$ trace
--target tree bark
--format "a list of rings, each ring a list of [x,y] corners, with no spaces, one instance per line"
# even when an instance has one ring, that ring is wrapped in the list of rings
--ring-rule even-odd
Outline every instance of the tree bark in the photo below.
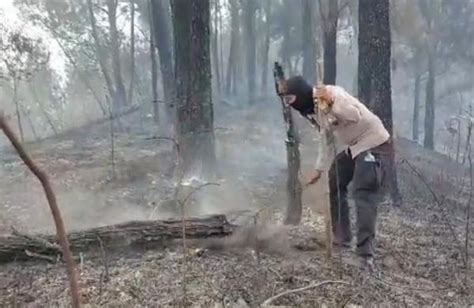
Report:
[[[413,112],[412,131],[412,135],[413,141],[418,142],[419,140],[419,122],[420,100],[420,93],[421,75],[420,62],[419,64],[420,58],[418,50],[415,55],[414,74],[415,83],[414,86],[414,107]]]
[[[301,222],[302,212],[302,187],[299,180],[300,166],[301,164],[300,160],[299,143],[300,145],[298,131],[294,123],[291,107],[284,103],[283,99],[281,98],[282,111],[286,129],[286,137],[285,142],[286,146],[288,174],[287,181],[287,195],[288,199],[285,220],[285,224],[297,225]],[[286,81],[283,70],[279,63],[274,63],[274,72],[279,82],[282,82]]]
[[[424,129],[424,147],[428,149],[434,150],[434,144],[435,110],[435,61],[434,56],[432,51],[428,51],[428,78],[426,86],[425,116]]]
[[[135,79],[135,2],[134,0],[130,0],[131,18],[131,27],[130,31],[131,39],[130,53],[131,59],[130,75],[130,79],[128,102],[131,104],[133,104],[134,83]]]
[[[154,122],[159,124],[159,116],[158,93],[158,70],[156,56],[155,33],[154,22],[152,12],[152,6],[153,0],[149,0],[148,5],[149,16],[150,30],[150,49],[151,67],[152,81],[151,79],[152,85],[152,102]]]
[[[268,89],[268,70],[269,62],[268,57],[269,59],[270,39],[270,30],[271,30],[270,26],[272,21],[271,18],[271,0],[266,0],[265,5],[265,14],[266,18],[265,27],[265,32],[263,52],[262,61],[262,68],[261,89],[264,94]]]
[[[149,247],[164,244],[168,241],[182,238],[182,222],[180,218],[175,220],[153,221],[135,221],[114,225],[72,232],[67,235],[71,249],[74,253],[85,252],[98,249],[102,247],[106,249],[114,249],[128,247]],[[32,259],[28,254],[33,254],[45,256],[60,255],[61,253],[56,236],[48,235],[24,235],[16,233],[8,236],[0,237],[0,263],[4,263]],[[186,238],[199,238],[220,237],[228,235],[232,233],[234,226],[228,223],[226,217],[222,215],[216,215],[202,218],[189,218],[185,220],[186,234]]]
[[[219,97],[221,88],[221,73],[219,57],[219,42],[218,40],[219,36],[219,32],[218,13],[219,7],[218,0],[213,0],[214,2],[213,30],[212,37],[212,45],[211,43],[212,51],[212,60],[213,64],[214,72],[213,80],[215,80],[216,89],[217,91],[216,96]]]
[[[174,119],[176,94],[176,87],[174,75],[173,60],[173,44],[171,24],[171,18],[168,3],[164,0],[152,0],[151,5],[153,14],[153,23],[155,38],[155,43],[158,50],[164,95],[166,103],[168,120],[172,123]]]
[[[359,36],[358,40],[359,54],[358,72],[359,96],[360,100],[368,106],[382,121],[385,127],[392,136],[393,134],[392,102],[391,95],[391,39],[389,5],[389,0],[359,0]],[[392,200],[396,206],[401,204],[401,196],[398,187],[397,173],[395,166],[395,152],[392,148],[388,170],[390,185],[390,189]]]
[[[110,38],[112,58],[112,65],[115,82],[115,98],[114,96],[115,107],[121,108],[125,106],[127,102],[126,92],[122,75],[121,69],[120,50],[120,46],[118,37],[117,22],[117,0],[107,0],[108,13],[108,18],[110,29]]]
[[[15,77],[13,77],[13,90],[14,94],[13,97],[15,108],[17,120],[17,124],[20,136],[21,143],[22,142],[24,141],[24,134],[22,125],[21,116],[18,98],[18,79]]]
[[[183,164],[182,169],[187,173],[199,174],[205,178],[213,177],[215,162],[215,152],[213,108],[211,82],[210,39],[210,7],[209,0],[173,0],[172,5],[174,30],[177,95],[177,132],[181,158]]]
[[[332,85],[336,84],[337,66],[337,38],[338,16],[338,1],[332,0],[328,0],[327,6],[327,13],[322,13],[323,27],[323,40],[324,48],[323,52],[324,62],[324,68],[323,83],[326,84]],[[319,8],[324,12],[324,8]]]
[[[96,51],[96,56],[99,63],[100,68],[104,77],[109,94],[110,97],[113,98],[115,97],[115,91],[113,83],[107,68],[108,67],[103,46],[101,45],[99,37],[98,32],[95,16],[93,8],[92,0],[87,0],[89,15],[92,31],[92,36],[94,40],[94,43]]]
[[[298,225],[301,221],[302,213],[302,187],[300,181],[299,181],[300,165],[299,138],[297,130],[295,126],[293,116],[290,107],[283,105],[283,114],[287,129],[287,138],[285,142],[286,144],[287,155],[288,175],[287,184],[288,202],[285,220],[286,224]]]
[[[303,35],[302,39],[303,55],[303,77],[311,84],[316,84],[316,55],[315,38],[313,26],[313,12],[314,8],[313,5],[313,1],[309,0],[304,0],[303,4],[302,21]]]
[[[246,0],[245,5],[243,9],[244,15],[244,26],[246,45],[246,64],[247,80],[248,100],[251,105],[254,101],[255,97],[256,83],[256,35],[255,30],[256,26],[256,2],[253,0]]]
[[[230,1],[231,25],[231,38],[227,69],[226,80],[226,95],[236,94],[237,90],[237,85],[236,81],[237,77],[236,63],[237,57],[237,51],[239,43],[240,28],[238,1]]]

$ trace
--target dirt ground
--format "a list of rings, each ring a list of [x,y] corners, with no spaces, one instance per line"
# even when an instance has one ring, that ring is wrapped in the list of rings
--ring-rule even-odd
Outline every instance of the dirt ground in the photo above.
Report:
[[[249,225],[260,245],[247,244],[239,233],[226,240],[220,250],[206,249],[195,254],[195,248],[207,247],[207,241],[188,242],[188,249],[183,255],[182,243],[164,250],[114,252],[103,258],[81,253],[79,269],[83,300],[88,307],[150,307],[188,305],[196,307],[256,307],[279,293],[327,281],[320,286],[278,297],[270,304],[277,305],[312,307],[325,304],[331,307],[393,306],[468,307],[474,305],[474,274],[464,266],[465,246],[466,205],[469,189],[465,170],[443,156],[426,151],[408,141],[399,140],[397,144],[399,183],[404,200],[402,208],[395,208],[388,202],[379,207],[377,251],[377,275],[360,272],[353,250],[335,250],[330,261],[325,259],[324,230],[319,187],[311,188],[304,193],[304,218],[301,225],[293,227],[284,226],[281,221],[286,201],[286,162],[283,131],[275,128],[283,125],[278,113],[267,115],[260,125],[245,125],[253,114],[235,110],[232,117],[216,117],[217,152],[220,163],[220,186],[201,191],[193,207],[188,209],[189,215],[222,213]],[[107,124],[85,128],[65,136],[27,145],[31,155],[51,176],[68,229],[80,229],[128,221],[167,218],[175,213],[167,202],[174,190],[170,180],[173,161],[170,142],[146,139],[158,133],[134,115],[124,120],[130,131],[117,133],[114,146],[114,168],[111,163],[111,146]],[[36,180],[7,147],[1,152],[0,183],[0,234],[8,234],[13,228],[26,233],[53,233],[54,229],[42,191]],[[11,307],[69,306],[66,272],[62,263],[49,263],[34,258],[28,262],[15,262],[0,266],[0,306]],[[314,156],[314,134],[302,128],[302,153],[304,170],[311,166]],[[262,208],[266,209],[254,227],[253,216]],[[430,188],[440,200],[435,203]],[[469,258],[474,254],[473,248],[469,248]],[[474,242],[474,234],[470,232],[470,242]]]

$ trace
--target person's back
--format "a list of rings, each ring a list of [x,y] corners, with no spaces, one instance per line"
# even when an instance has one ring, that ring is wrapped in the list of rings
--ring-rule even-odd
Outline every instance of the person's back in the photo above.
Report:
[[[382,144],[388,140],[390,136],[379,117],[374,114],[363,104],[357,99],[348,93],[344,88],[327,84],[326,88],[333,98],[333,104],[331,109],[328,113],[328,116],[334,116],[337,120],[337,125],[333,125],[332,128],[336,138],[350,148],[354,158],[362,152]]]

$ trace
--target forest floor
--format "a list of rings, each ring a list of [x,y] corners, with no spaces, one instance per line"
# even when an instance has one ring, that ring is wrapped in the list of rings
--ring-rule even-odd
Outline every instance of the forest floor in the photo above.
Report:
[[[188,209],[189,215],[206,214],[225,214],[231,219],[244,214],[246,224],[262,208],[268,209],[264,218],[258,222],[256,236],[266,245],[257,249],[244,244],[237,233],[219,250],[206,250],[198,254],[186,253],[186,263],[180,245],[162,250],[116,252],[108,256],[107,261],[84,253],[79,269],[83,300],[90,307],[111,306],[115,307],[176,306],[185,303],[201,307],[255,307],[279,293],[326,281],[335,282],[279,297],[272,305],[349,307],[370,305],[405,306],[465,307],[474,305],[474,274],[464,266],[466,213],[469,189],[466,169],[442,155],[427,151],[409,141],[399,140],[397,144],[399,183],[404,202],[402,208],[395,208],[388,202],[379,207],[377,251],[377,276],[361,272],[353,250],[335,250],[329,263],[325,257],[323,220],[320,207],[318,186],[304,193],[304,215],[302,224],[294,227],[283,226],[281,219],[286,200],[286,162],[283,126],[279,109],[262,119],[255,116],[264,106],[255,106],[246,112],[227,106],[219,106],[216,115],[216,143],[221,186],[201,190],[194,206]],[[167,218],[175,214],[168,202],[174,188],[170,180],[173,162],[170,141],[147,139],[156,134],[148,121],[142,120],[135,114],[122,120],[129,130],[116,134],[114,146],[114,178],[112,175],[110,129],[108,124],[89,126],[63,136],[26,145],[33,159],[50,174],[68,229],[81,229],[129,221]],[[54,233],[53,224],[41,187],[9,148],[4,148],[0,155],[0,235],[10,233],[12,227],[22,232]],[[26,262],[16,262],[0,266],[0,307],[68,306],[69,301],[66,272],[63,264],[33,260]],[[313,134],[299,122],[302,134],[303,171],[311,166],[314,157]],[[190,247],[198,247],[205,242],[189,242]],[[470,232],[470,242],[474,244],[474,232]],[[435,203],[431,189],[439,200]],[[474,254],[471,243],[469,258]]]

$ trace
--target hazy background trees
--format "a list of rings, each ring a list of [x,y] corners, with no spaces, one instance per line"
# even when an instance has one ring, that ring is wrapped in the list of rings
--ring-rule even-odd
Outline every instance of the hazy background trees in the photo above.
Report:
[[[391,34],[391,56],[383,58],[377,53],[360,63],[359,44],[361,37],[358,14],[371,14],[368,9],[360,13],[357,1],[275,0],[211,0],[209,4],[209,33],[212,92],[215,106],[224,102],[232,102],[246,108],[272,93],[270,68],[274,60],[280,60],[288,74],[302,74],[315,83],[319,62],[325,82],[339,84],[360,95],[363,101],[380,112],[386,119],[390,118],[388,96],[393,98],[393,133],[399,137],[404,137],[462,160],[467,131],[465,123],[473,93],[473,73],[474,5],[473,1],[413,0],[390,1],[390,29],[376,28],[372,34],[387,38]],[[177,96],[177,88],[183,89],[179,79],[185,73],[174,71],[181,65],[175,62],[180,56],[176,49],[176,24],[170,0],[105,0],[58,1],[34,0],[10,0],[2,3],[2,34],[0,45],[4,54],[13,48],[20,48],[21,60],[5,57],[1,66],[3,107],[17,118],[17,128],[27,140],[41,138],[106,115],[111,107],[118,109],[140,106],[144,111],[142,116],[153,115],[162,128],[172,129],[175,124],[181,125],[177,110],[182,92]],[[392,92],[377,100],[369,95],[374,89],[364,90],[369,74],[386,65],[389,59],[391,70],[382,73],[391,75]],[[188,5],[197,18],[197,10],[190,1]],[[360,8],[365,7],[365,1],[360,1]],[[199,103],[208,104],[210,97]],[[454,141],[455,147],[445,147]],[[373,35],[364,30],[363,36]]]

